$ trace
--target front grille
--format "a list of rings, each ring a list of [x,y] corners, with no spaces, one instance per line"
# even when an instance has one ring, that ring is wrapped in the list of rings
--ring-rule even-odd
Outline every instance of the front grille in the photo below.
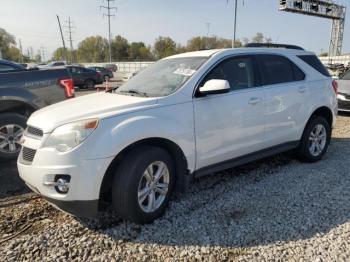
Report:
[[[43,131],[41,129],[30,126],[28,126],[27,129],[27,133],[31,135],[37,136],[38,137],[42,137],[43,135]]]
[[[22,150],[22,159],[27,162],[33,162],[34,156],[35,158],[36,150],[25,147],[23,147]]]
[[[338,100],[338,109],[341,110],[350,110],[350,101],[346,101]]]

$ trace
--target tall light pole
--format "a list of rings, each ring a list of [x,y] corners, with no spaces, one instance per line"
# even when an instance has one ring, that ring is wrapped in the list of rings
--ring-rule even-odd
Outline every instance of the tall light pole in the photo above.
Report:
[[[115,17],[115,15],[111,14],[111,11],[112,9],[117,10],[117,8],[115,7],[111,7],[111,4],[109,3],[116,1],[114,0],[106,0],[107,2],[107,6],[100,6],[101,9],[105,9],[107,10],[107,14],[103,14],[103,16],[107,16],[108,18],[108,30],[109,50],[109,62],[112,62],[111,45],[111,28],[110,19],[111,17]]]
[[[237,20],[237,4],[238,0],[235,0],[235,5],[234,20],[234,30],[232,42],[232,48],[235,48],[236,36]]]

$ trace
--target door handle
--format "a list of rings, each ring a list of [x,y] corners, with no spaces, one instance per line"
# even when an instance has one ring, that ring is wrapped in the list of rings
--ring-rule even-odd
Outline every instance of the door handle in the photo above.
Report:
[[[254,105],[262,101],[261,100],[260,98],[253,97],[249,99],[251,100],[248,101],[249,104]]]
[[[299,87],[298,90],[298,92],[303,93],[307,90],[306,89],[305,87]]]

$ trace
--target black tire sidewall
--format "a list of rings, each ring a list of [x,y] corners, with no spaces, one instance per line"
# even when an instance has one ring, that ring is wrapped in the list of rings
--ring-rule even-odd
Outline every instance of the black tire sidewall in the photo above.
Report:
[[[25,129],[27,124],[26,124],[28,119],[24,116],[19,114],[13,113],[7,113],[3,114],[0,114],[0,127],[7,124],[13,124],[18,125],[22,127]],[[19,153],[20,152],[12,153],[6,153],[0,152],[0,159],[15,159],[18,157]]]
[[[151,147],[140,147],[129,154],[122,162],[119,167],[113,180],[112,195],[113,205],[118,214],[123,218],[133,222],[142,224],[150,222],[162,215],[169,201],[175,182],[175,171],[174,162],[168,152],[161,148]],[[139,205],[137,195],[139,183],[144,172],[149,165],[155,161],[161,161],[166,164],[169,171],[169,186],[167,194],[163,203],[156,211],[149,213],[144,212]]]
[[[89,79],[85,81],[84,87],[87,88],[94,88],[95,84],[93,80]],[[89,85],[90,83],[90,87]]]
[[[322,117],[318,116],[313,116],[309,121],[305,128],[298,150],[298,154],[299,158],[303,161],[310,162],[315,162],[321,159],[326,152],[331,140],[331,129],[330,125],[326,119]],[[326,144],[322,152],[322,153],[317,156],[315,156],[310,153],[309,146],[309,141],[310,135],[315,126],[317,125],[320,124],[324,126],[326,130],[327,134],[327,139]]]

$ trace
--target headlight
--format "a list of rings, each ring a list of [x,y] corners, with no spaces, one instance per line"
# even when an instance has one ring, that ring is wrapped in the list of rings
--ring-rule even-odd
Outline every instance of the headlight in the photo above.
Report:
[[[53,131],[48,138],[43,147],[49,147],[54,148],[61,152],[65,152],[72,149],[81,143],[95,130],[98,125],[98,119],[91,119],[75,122],[60,126]]]

